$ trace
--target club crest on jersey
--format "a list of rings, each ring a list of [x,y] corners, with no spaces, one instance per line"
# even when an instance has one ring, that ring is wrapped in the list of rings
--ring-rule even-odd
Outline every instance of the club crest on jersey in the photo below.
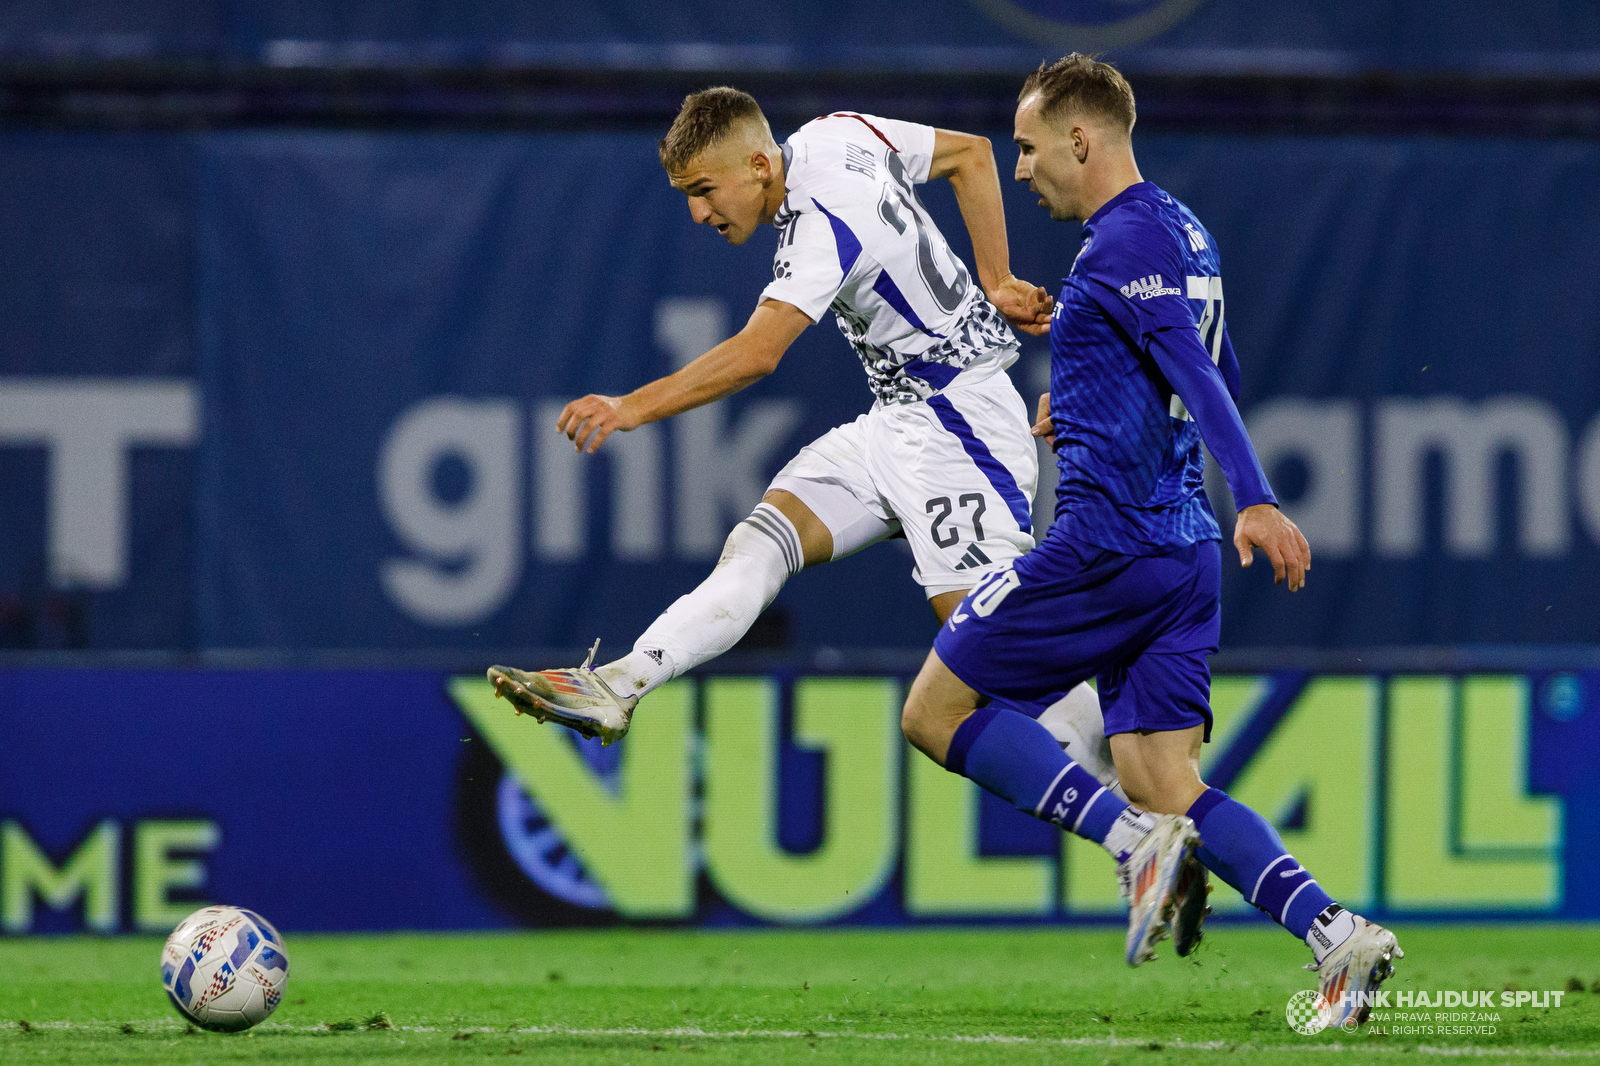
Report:
[[[1136,296],[1142,300],[1165,295],[1181,295],[1181,290],[1175,287],[1165,287],[1162,275],[1154,274],[1133,281],[1120,287],[1120,292],[1126,297],[1131,299]]]

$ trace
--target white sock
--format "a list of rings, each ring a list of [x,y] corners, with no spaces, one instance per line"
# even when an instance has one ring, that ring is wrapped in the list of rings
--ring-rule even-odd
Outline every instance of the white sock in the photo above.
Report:
[[[1311,949],[1318,964],[1353,934],[1355,929],[1353,916],[1338,904],[1330,904],[1313,921],[1305,939]]]
[[[1134,849],[1155,826],[1156,816],[1128,805],[1121,813],[1108,830],[1102,845],[1119,863],[1125,862]]]
[[[698,587],[672,604],[638,639],[631,654],[597,669],[600,678],[619,696],[643,696],[675,677],[729,650],[743,637],[789,577],[803,567],[803,552],[795,527],[777,508],[763,502],[730,533],[716,567]]]
[[[596,673],[615,694],[624,697],[631,695],[643,696],[676,676],[672,662],[660,648],[636,649],[626,656],[596,669]]]

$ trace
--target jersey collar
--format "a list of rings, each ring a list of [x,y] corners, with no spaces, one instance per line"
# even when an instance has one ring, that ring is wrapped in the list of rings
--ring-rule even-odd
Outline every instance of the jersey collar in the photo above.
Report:
[[[786,195],[774,217],[772,225],[780,229],[786,226],[796,212],[789,202],[795,190],[795,183],[793,179],[793,165],[794,150],[790,141],[785,141],[780,147],[783,166]]]
[[[1113,209],[1132,200],[1154,200],[1160,193],[1159,188],[1149,181],[1142,181],[1128,187],[1105,203],[1084,222],[1085,227],[1092,225]]]

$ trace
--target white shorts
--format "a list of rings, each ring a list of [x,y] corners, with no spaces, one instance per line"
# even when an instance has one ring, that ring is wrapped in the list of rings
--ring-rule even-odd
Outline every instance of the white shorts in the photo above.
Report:
[[[958,381],[926,401],[876,408],[846,425],[835,428],[801,450],[775,477],[770,487],[794,494],[828,527],[833,536],[835,560],[903,531],[914,555],[913,576],[931,597],[972,587],[985,574],[1032,548],[1031,509],[1038,469],[1037,451],[1026,406],[1004,372],[968,384]]]

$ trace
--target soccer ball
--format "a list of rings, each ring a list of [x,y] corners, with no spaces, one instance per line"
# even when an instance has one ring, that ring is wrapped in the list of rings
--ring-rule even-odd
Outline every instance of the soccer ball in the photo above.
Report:
[[[228,906],[210,906],[194,912],[182,921],[165,942],[161,958],[161,981],[172,1004],[186,1020],[203,1029],[233,1033],[247,1029],[267,1018],[280,1003],[288,979],[289,959],[280,935],[270,923],[252,911]]]

